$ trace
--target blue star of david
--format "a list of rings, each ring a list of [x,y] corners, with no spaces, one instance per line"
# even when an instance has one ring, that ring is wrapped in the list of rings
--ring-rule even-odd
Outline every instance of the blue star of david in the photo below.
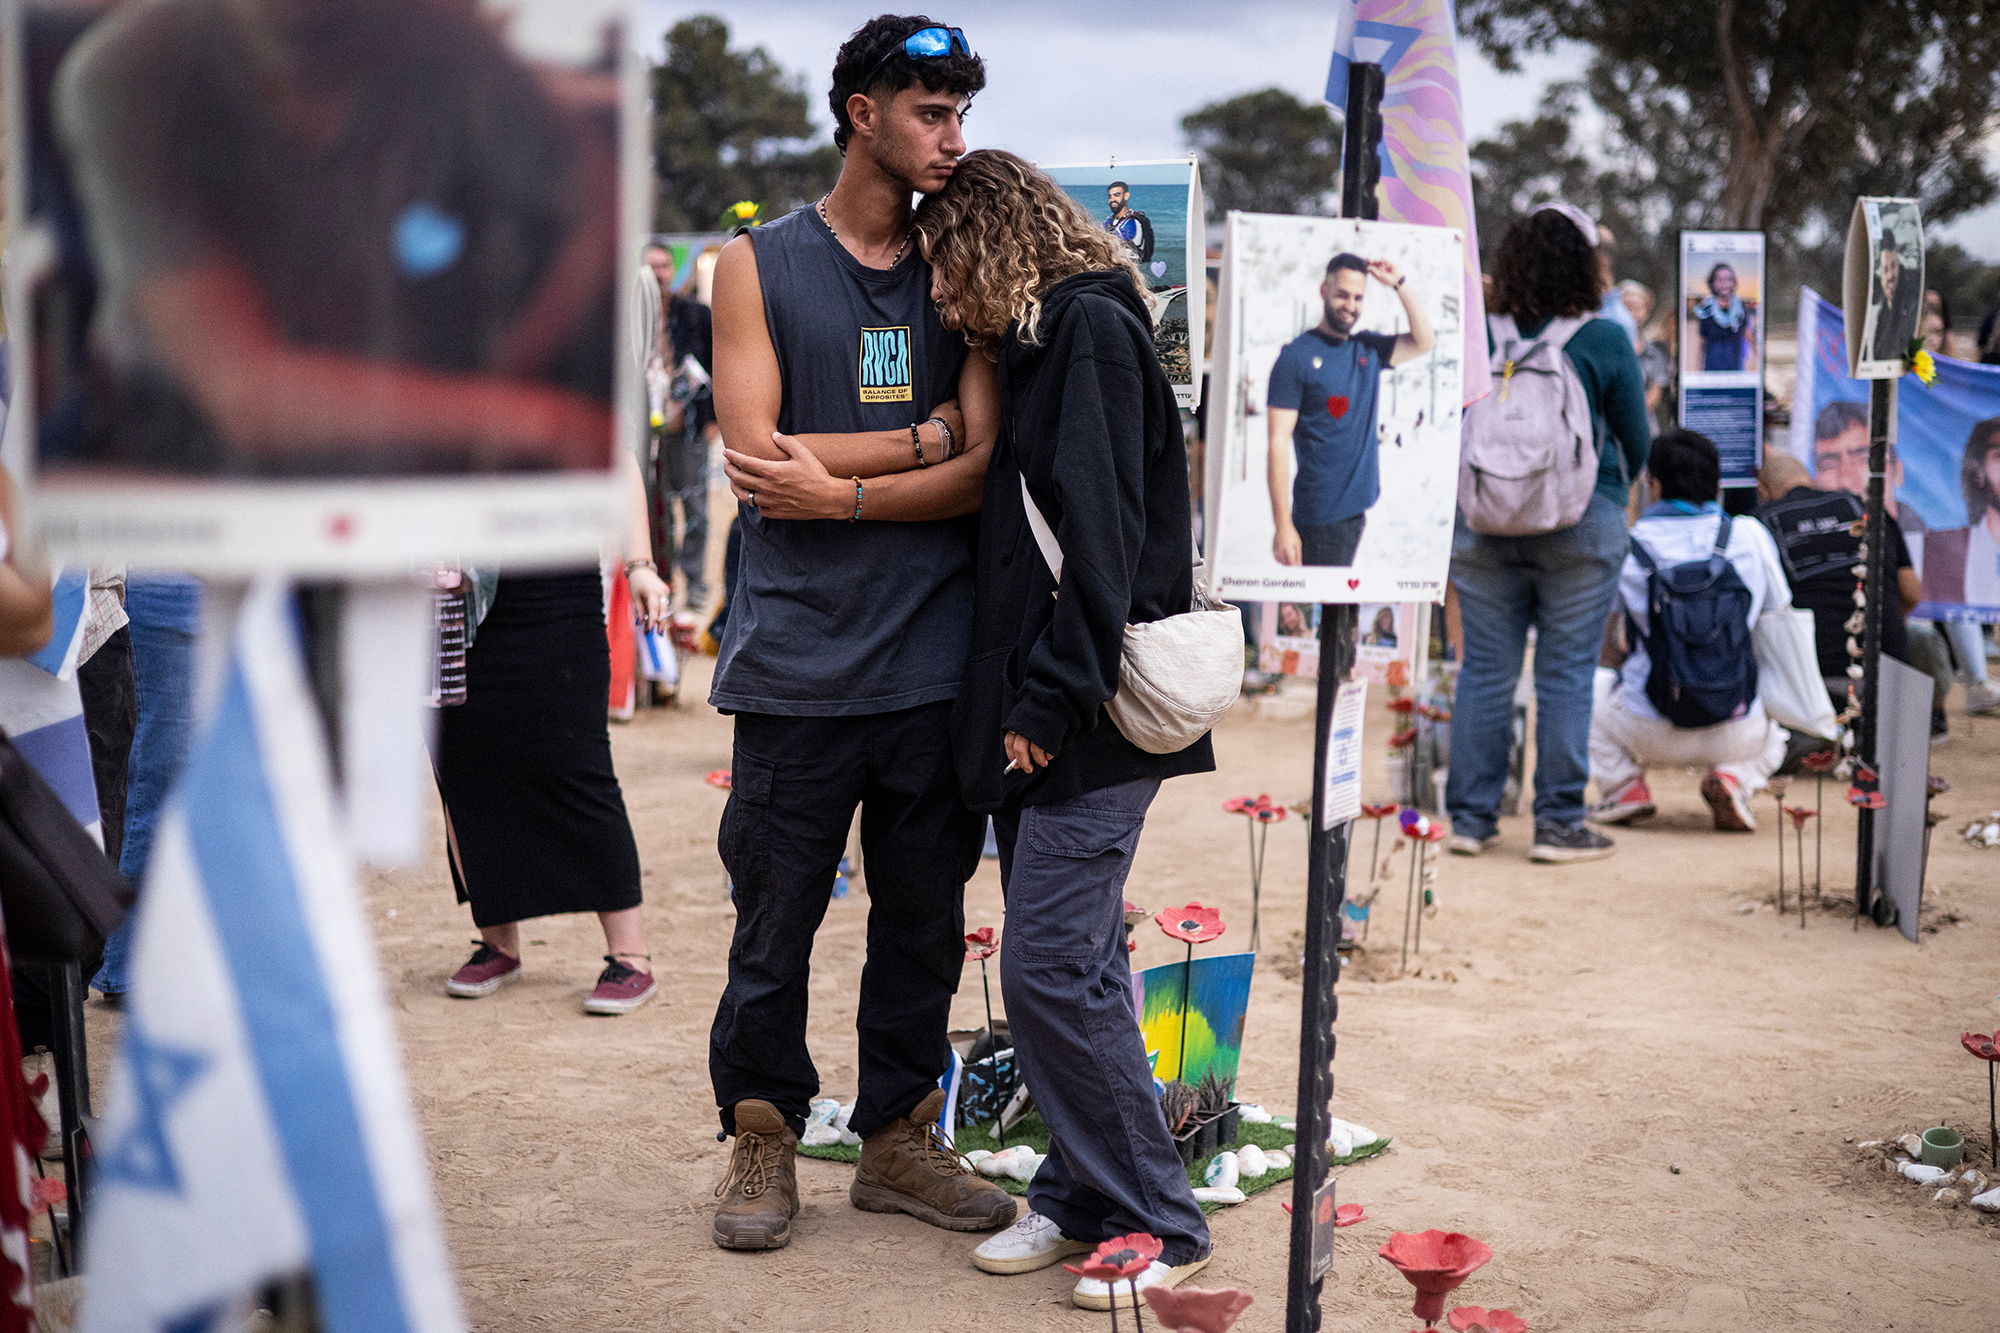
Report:
[[[136,1101],[136,1116],[117,1141],[100,1154],[97,1162],[105,1178],[159,1193],[180,1194],[183,1183],[167,1140],[165,1119],[175,1103],[182,1099],[210,1064],[210,1058],[201,1052],[156,1044],[133,1015],[127,1021],[123,1036],[128,1074]]]

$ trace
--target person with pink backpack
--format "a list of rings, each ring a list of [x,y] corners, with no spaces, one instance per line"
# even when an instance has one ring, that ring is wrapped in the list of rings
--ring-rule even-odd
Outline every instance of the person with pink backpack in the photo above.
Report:
[[[1465,411],[1451,574],[1464,625],[1464,660],[1457,687],[1446,801],[1453,853],[1475,856],[1499,842],[1498,810],[1507,777],[1514,697],[1530,627],[1535,630],[1536,758],[1532,860],[1555,864],[1610,856],[1614,843],[1584,823],[1594,671],[1627,548],[1625,506],[1631,481],[1645,465],[1651,438],[1642,371],[1625,330],[1596,315],[1602,295],[1596,222],[1571,204],[1549,204],[1515,221],[1504,234],[1490,269],[1489,334],[1492,392]]]

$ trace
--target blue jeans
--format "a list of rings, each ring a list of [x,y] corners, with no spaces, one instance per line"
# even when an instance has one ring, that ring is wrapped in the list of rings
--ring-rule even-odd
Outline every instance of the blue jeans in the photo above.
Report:
[[[199,619],[200,584],[184,576],[132,574],[127,580],[126,597],[137,698],[137,721],[128,764],[124,838],[118,867],[131,882],[142,886],[158,813],[186,758],[190,741],[194,642]],[[90,984],[105,995],[119,995],[128,989],[127,964],[131,927],[130,917],[107,939],[102,964]]]
[[[1123,921],[1124,884],[1158,779],[1141,779],[1093,791],[1062,804],[1039,805],[995,815],[1007,917],[1001,960],[1003,994],[1023,1078],[1050,1130],[1049,1154],[1029,1185],[1029,1205],[1072,1239],[1096,1242],[1144,1231],[1164,1243],[1163,1262],[1177,1267],[1209,1253],[1210,1235],[1161,1112],[1134,1007]]]
[[[1497,807],[1506,782],[1511,734],[1512,701],[1523,662],[1528,627],[1536,629],[1535,685],[1537,705],[1534,818],[1537,825],[1575,826],[1584,819],[1594,674],[1628,542],[1624,511],[1601,493],[1593,495],[1583,519],[1573,527],[1540,536],[1503,537],[1475,534],[1460,520],[1454,532],[1451,580],[1459,598],[1465,653],[1453,708],[1452,750],[1445,800],[1454,834],[1483,839],[1497,831]]]

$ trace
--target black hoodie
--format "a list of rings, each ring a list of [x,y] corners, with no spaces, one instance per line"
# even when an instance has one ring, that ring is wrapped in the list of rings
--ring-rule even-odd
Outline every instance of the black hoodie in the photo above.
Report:
[[[1001,428],[984,484],[972,655],[952,720],[958,769],[966,803],[978,811],[1060,802],[1122,782],[1213,770],[1209,737],[1175,754],[1152,755],[1127,742],[1102,707],[1116,693],[1125,625],[1187,612],[1192,599],[1191,516],[1185,447],[1176,398],[1156,355],[1147,305],[1124,271],[1076,274],[1043,296],[1040,345],[1025,345],[1012,330],[1000,348]],[[1019,483],[1022,475],[1064,553],[1060,592],[1028,525]],[[1032,775],[1007,772],[1002,734],[1015,731],[1055,757]]]

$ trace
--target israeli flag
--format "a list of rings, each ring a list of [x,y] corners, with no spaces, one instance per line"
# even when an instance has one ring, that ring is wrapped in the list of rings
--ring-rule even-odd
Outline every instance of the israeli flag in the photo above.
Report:
[[[86,1239],[83,1333],[194,1333],[229,1318],[258,1284],[309,1269],[323,1325],[333,1333],[458,1333],[466,1327],[438,1224],[425,1161],[352,865],[338,836],[325,749],[293,637],[287,588],[265,581],[249,592],[219,694],[162,815],[137,918],[131,988],[113,1082],[115,1097],[96,1147],[100,1187]]]

